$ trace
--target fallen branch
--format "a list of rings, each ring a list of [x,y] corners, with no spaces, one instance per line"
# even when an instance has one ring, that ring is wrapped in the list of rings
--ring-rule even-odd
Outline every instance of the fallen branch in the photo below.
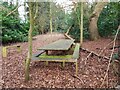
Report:
[[[86,58],[84,59],[85,61],[85,66],[86,64],[86,60],[88,60],[88,59],[92,54],[94,52],[90,52]]]
[[[66,37],[72,40],[75,40],[73,38],[66,34],[64,34]]]
[[[101,55],[106,48],[111,44],[114,42],[112,41],[106,45],[100,52],[99,55]]]
[[[109,60],[109,58],[105,56],[102,56],[94,52],[84,48],[80,48],[84,51],[88,51],[86,52],[93,54],[98,57],[101,58],[103,58]]]
[[[68,31],[64,34],[68,34],[72,26],[70,26],[67,30]]]
[[[88,56],[87,55],[86,60],[88,60],[88,59],[91,55],[93,52],[90,52]]]
[[[108,71],[109,71],[112,59],[112,58],[114,51],[115,47],[114,49],[115,45],[115,43],[120,29],[120,26],[119,26],[116,33],[115,37],[113,41],[114,43],[113,42],[113,47],[110,57],[109,61],[105,75],[101,85],[99,86],[102,87],[104,83],[106,78],[108,75]]]

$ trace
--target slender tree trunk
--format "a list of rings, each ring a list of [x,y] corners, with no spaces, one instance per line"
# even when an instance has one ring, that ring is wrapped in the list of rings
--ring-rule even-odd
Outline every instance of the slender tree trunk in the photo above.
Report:
[[[50,4],[50,30],[52,34],[52,28],[53,30],[52,25],[52,14],[51,5],[51,1]]]
[[[78,20],[80,32],[80,44],[82,47],[83,39],[83,2],[79,3],[81,4],[77,3],[78,10],[77,8],[76,11],[76,12]],[[81,14],[81,15],[80,16],[80,14]]]
[[[80,45],[82,45],[83,41],[83,2],[81,2],[81,19],[80,32]]]
[[[27,13],[26,9],[27,10],[26,4],[26,0],[24,2],[24,4],[25,16],[24,15],[25,19],[25,24],[27,21],[27,16],[26,11]]]
[[[44,34],[44,28],[42,26],[41,31],[41,33]]]
[[[89,26],[90,36],[91,40],[96,40],[100,38],[100,36],[98,32],[97,22],[100,14],[102,10],[107,3],[108,2],[98,2],[96,5],[94,10],[90,18]]]
[[[28,54],[25,65],[25,80],[28,81],[29,79],[29,67],[31,59],[32,53],[32,33],[34,26],[33,12],[33,6],[32,2],[28,2],[29,4],[29,10],[30,22],[30,26],[28,36]]]
[[[118,45],[120,45],[120,31],[118,34]],[[118,78],[118,85],[120,85],[120,74],[119,72]],[[120,59],[120,48],[118,48],[118,56],[119,58]],[[118,71],[120,71],[120,65],[119,63],[118,69]],[[120,26],[119,24],[119,28],[120,30]],[[120,60],[119,59],[119,62],[120,62]]]

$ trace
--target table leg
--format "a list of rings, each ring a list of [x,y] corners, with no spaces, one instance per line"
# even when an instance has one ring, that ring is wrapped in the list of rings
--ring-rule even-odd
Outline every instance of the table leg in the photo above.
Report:
[[[46,61],[46,66],[48,66],[48,61]]]
[[[63,61],[63,67],[65,67],[65,61]]]
[[[48,56],[48,50],[45,50],[45,51]]]
[[[77,61],[75,62],[76,66],[76,75],[78,75],[78,65]]]

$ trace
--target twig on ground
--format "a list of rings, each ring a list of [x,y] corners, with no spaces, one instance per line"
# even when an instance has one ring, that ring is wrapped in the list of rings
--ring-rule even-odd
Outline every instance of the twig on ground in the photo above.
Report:
[[[107,47],[114,42],[112,41],[109,43],[100,51],[99,56],[102,55],[102,54]],[[98,62],[100,60],[98,57]]]
[[[105,56],[102,56],[94,52],[84,48],[80,48],[84,51],[87,51],[89,53],[95,54],[93,55],[100,57],[98,58],[103,58],[109,60],[109,58]]]
[[[100,52],[99,55],[101,55],[108,46],[114,42],[112,41],[106,45]]]
[[[84,59],[85,63],[86,66],[86,60],[88,60],[88,59],[91,55],[93,52],[90,52],[86,58]]]
[[[73,75],[71,74],[72,77],[76,78],[82,82],[82,84],[86,85],[85,84],[85,82],[79,77],[75,75]]]

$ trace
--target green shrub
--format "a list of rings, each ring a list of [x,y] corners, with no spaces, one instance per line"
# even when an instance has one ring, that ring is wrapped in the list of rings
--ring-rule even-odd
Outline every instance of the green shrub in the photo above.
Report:
[[[7,3],[6,2],[1,5],[4,7],[4,11],[3,9],[0,13],[0,18],[2,18],[2,28],[1,26],[2,30],[2,42],[3,44],[7,43],[11,42],[9,43],[14,42],[22,42],[27,41],[28,32],[29,28],[29,22],[25,23],[21,23],[21,21],[18,15],[18,12],[17,11],[14,13],[8,16],[5,16],[9,13],[7,12],[13,11],[11,10],[15,7],[14,6],[10,7],[7,7],[10,5],[6,5]]]
[[[118,13],[119,13],[120,4],[119,6],[120,3],[112,2],[108,4],[107,7],[105,7],[101,13],[99,18],[98,23],[99,32],[102,37],[107,37],[113,35],[115,35],[117,29],[119,24],[118,20],[119,22],[118,18],[119,19]]]

